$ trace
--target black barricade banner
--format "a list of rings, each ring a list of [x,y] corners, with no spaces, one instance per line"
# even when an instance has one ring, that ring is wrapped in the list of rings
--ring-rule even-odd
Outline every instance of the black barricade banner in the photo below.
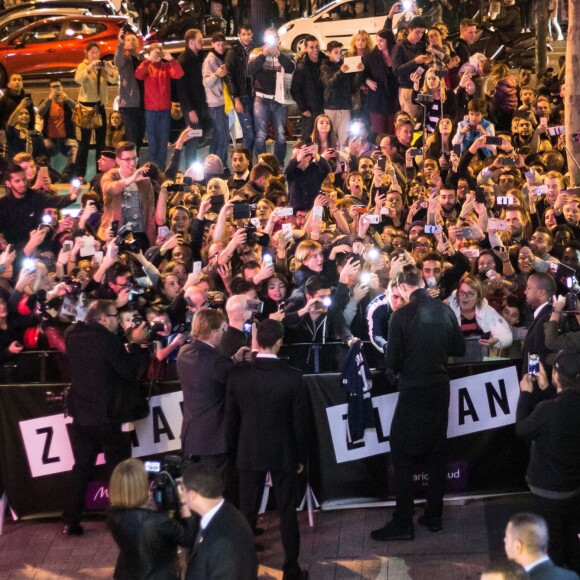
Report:
[[[518,395],[517,373],[512,363],[501,369],[483,365],[476,369],[455,369],[459,376],[453,380],[448,434],[450,438],[450,489],[457,492],[478,493],[525,489],[524,478],[527,455],[525,447],[515,437],[513,426]],[[344,504],[365,504],[386,499],[389,495],[388,457],[390,425],[398,394],[386,382],[383,373],[373,373],[373,402],[376,430],[366,432],[364,440],[353,444],[348,440],[346,395],[341,387],[340,374],[309,375],[305,377],[312,409],[312,432],[310,440],[309,477],[316,496],[324,508]],[[72,421],[50,407],[45,400],[46,386],[0,386],[0,487],[6,490],[13,512],[18,516],[58,513],[63,508],[69,485],[69,474],[74,464],[67,425]],[[182,394],[177,383],[159,383],[157,395],[150,399],[151,413],[147,418],[135,423],[136,429],[133,435],[133,456],[145,459],[161,457],[165,454],[179,452],[182,417]],[[418,466],[416,476],[418,484],[426,480],[423,466]],[[98,468],[94,479],[99,482],[106,481],[103,468]],[[103,461],[102,454],[97,461],[98,466]]]

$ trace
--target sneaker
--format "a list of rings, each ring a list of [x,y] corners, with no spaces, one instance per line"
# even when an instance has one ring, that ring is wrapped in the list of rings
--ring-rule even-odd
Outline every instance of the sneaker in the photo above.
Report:
[[[71,524],[65,525],[62,531],[63,534],[69,536],[73,535],[80,536],[84,534],[84,529],[80,524],[76,523],[75,524]]]
[[[386,525],[379,529],[371,531],[371,539],[378,541],[390,541],[394,540],[403,541],[414,540],[415,537],[413,524],[403,527],[397,525],[394,521],[390,521]]]
[[[423,515],[418,518],[418,523],[422,526],[426,527],[430,531],[434,533],[441,531],[443,529],[442,525],[442,521],[441,517],[430,517]]]
[[[561,35],[557,37],[557,41],[564,41],[564,37]]]
[[[530,33],[531,31],[531,29],[530,28],[526,28],[525,31],[526,33]]]
[[[522,28],[521,31],[522,34],[526,32],[526,29],[524,28]]]

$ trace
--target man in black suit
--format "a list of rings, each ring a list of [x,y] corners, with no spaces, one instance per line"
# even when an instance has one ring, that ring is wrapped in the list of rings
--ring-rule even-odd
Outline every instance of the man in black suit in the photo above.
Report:
[[[94,471],[97,455],[103,450],[107,466],[110,471],[120,462],[131,457],[130,433],[122,431],[121,419],[113,414],[123,390],[127,390],[138,375],[146,352],[141,346],[147,339],[144,323],[132,332],[128,351],[117,335],[119,322],[117,308],[112,300],[95,300],[89,307],[85,321],[70,328],[65,337],[71,377],[71,388],[68,400],[68,413],[74,418],[69,432],[75,462],[72,472],[72,484],[67,507],[63,515],[65,526],[63,533],[70,535],[82,535],[84,530],[80,523],[87,487]]]
[[[407,304],[392,314],[389,326],[389,338],[386,354],[386,368],[399,375],[399,395],[392,423],[390,436],[392,461],[395,475],[396,508],[392,520],[382,528],[371,532],[371,537],[378,541],[414,539],[413,515],[414,511],[413,490],[413,466],[419,456],[426,456],[429,475],[427,502],[424,515],[419,518],[419,523],[433,532],[440,532],[447,468],[446,448],[450,388],[447,362],[449,356],[464,356],[465,342],[455,316],[449,306],[430,296],[424,285],[420,272],[412,265],[406,265],[395,280],[401,295]]]
[[[308,409],[307,396],[301,372],[278,359],[277,354],[282,346],[284,328],[281,323],[268,319],[259,324],[257,330],[258,353],[254,363],[237,366],[229,376],[227,400],[228,442],[232,451],[237,451],[237,461],[240,483],[240,508],[254,530],[267,471],[271,473],[273,487],[280,518],[282,541],[285,554],[283,580],[295,580],[306,578],[307,574],[300,569],[298,561],[300,538],[296,513],[298,486],[298,475],[305,466],[308,423]]]
[[[528,358],[530,353],[538,353],[540,357],[540,361],[545,367],[547,363],[546,358],[550,352],[545,343],[544,324],[549,321],[552,310],[552,306],[551,301],[556,292],[556,285],[554,279],[549,275],[545,273],[534,273],[529,276],[525,291],[526,301],[532,310],[534,315],[534,319],[525,339],[523,347],[523,351],[522,374],[527,373],[528,365]]]
[[[223,485],[219,473],[212,467],[199,464],[189,464],[183,472],[184,503],[189,509],[200,516],[200,527],[195,544],[190,553],[185,578],[188,580],[256,580],[258,565],[252,532],[245,518],[228,502],[222,496]]]
[[[228,375],[236,362],[243,362],[244,354],[250,352],[248,347],[241,348],[232,358],[224,357],[217,349],[228,326],[225,317],[219,310],[203,309],[197,312],[192,322],[192,331],[193,341],[180,349],[177,361],[177,369],[183,392],[183,421],[181,435],[183,457],[191,457],[194,461],[215,467],[219,472],[227,486],[229,466],[227,450],[225,420],[225,400]]]
[[[548,530],[546,522],[541,516],[530,513],[519,513],[511,517],[506,528],[504,541],[506,554],[510,559],[515,561],[524,567],[528,573],[530,580],[578,580],[579,576],[575,572],[556,566],[547,555],[548,539]]]
[[[580,430],[577,425],[580,414],[580,354],[576,351],[561,350],[555,358],[552,376],[552,381],[557,393],[556,397],[545,396],[549,383],[542,363],[536,376],[525,374],[520,384],[521,392],[516,413],[516,434],[531,444],[530,457],[526,478],[534,499],[534,511],[543,516],[548,523],[550,539],[548,553],[557,565],[565,566],[580,573],[580,476]]]

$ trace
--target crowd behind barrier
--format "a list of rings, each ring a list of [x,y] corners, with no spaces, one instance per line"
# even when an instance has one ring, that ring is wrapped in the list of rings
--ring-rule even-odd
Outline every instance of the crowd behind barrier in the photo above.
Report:
[[[44,100],[34,104],[19,74],[12,74],[0,102],[0,129],[5,151],[0,169],[7,193],[0,200],[0,377],[6,460],[0,466],[5,489],[32,490],[21,501],[22,512],[37,513],[64,491],[65,473],[72,469],[73,486],[65,512],[66,534],[83,534],[80,516],[98,447],[108,452],[107,469],[131,453],[121,424],[136,423],[131,439],[142,457],[179,449],[182,413],[192,455],[228,470],[226,429],[214,437],[211,420],[196,438],[195,403],[217,388],[223,403],[228,375],[240,376],[239,364],[257,349],[260,327],[271,340],[265,359],[278,352],[305,373],[317,434],[309,442],[314,490],[326,501],[349,499],[352,488],[337,489],[358,467],[357,482],[375,482],[373,497],[390,493],[384,454],[390,449],[387,430],[398,397],[392,367],[374,376],[376,395],[364,411],[377,428],[360,443],[346,438],[344,396],[337,373],[360,342],[371,367],[383,369],[392,319],[401,320],[412,298],[401,279],[417,276],[417,291],[457,326],[467,345],[465,356],[453,359],[464,374],[452,380],[448,438],[457,455],[448,472],[458,486],[483,485],[493,471],[493,489],[520,487],[526,455],[521,441],[513,437],[513,422],[528,443],[536,437],[521,426],[540,399],[556,395],[553,408],[564,414],[580,373],[557,353],[580,351],[578,295],[580,272],[580,197],[564,136],[580,128],[565,126],[564,96],[569,85],[564,65],[535,72],[523,65],[516,75],[489,53],[527,29],[513,0],[505,0],[490,17],[494,30],[485,54],[474,52],[482,32],[468,14],[431,9],[393,30],[393,19],[400,7],[394,3],[374,44],[367,30],[356,30],[347,45],[330,41],[323,52],[316,37],[305,36],[301,53],[283,50],[274,27],[254,41],[252,24],[238,21],[238,39],[229,48],[219,21],[209,54],[203,54],[203,33],[190,25],[172,34],[184,39],[184,52],[175,58],[157,41],[141,55],[138,35],[121,29],[114,61],[102,61],[99,45],[90,41],[73,79],[79,86],[78,102],[69,98],[59,78],[50,79]],[[535,447],[528,473],[535,496],[554,500],[560,511],[580,482],[576,473],[557,485],[534,466],[542,461]],[[59,397],[46,396],[46,384],[65,379],[70,371],[73,421],[53,409]],[[139,406],[139,384],[158,387],[148,418]],[[108,84],[119,83],[118,111],[106,114]],[[97,173],[86,186],[88,149],[95,140]],[[300,136],[289,134],[288,107],[296,107],[300,116]],[[492,469],[499,440],[510,469]],[[472,365],[499,359],[498,366],[474,374]],[[566,439],[555,446],[567,462],[571,443]],[[477,449],[485,438],[494,451],[483,459]],[[63,172],[54,169],[54,154],[67,156]],[[287,387],[299,400],[300,379]],[[148,162],[139,161],[147,134]],[[520,387],[526,407],[516,409]],[[359,356],[362,382],[369,378]],[[429,521],[432,532],[442,523]]]

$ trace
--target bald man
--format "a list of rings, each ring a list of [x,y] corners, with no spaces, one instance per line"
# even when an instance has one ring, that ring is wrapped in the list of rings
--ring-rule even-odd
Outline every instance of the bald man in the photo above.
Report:
[[[251,313],[247,311],[247,303],[248,299],[246,295],[233,295],[228,300],[226,304],[226,310],[228,321],[228,328],[223,337],[219,349],[224,356],[229,357],[236,353],[243,346],[251,346],[251,332],[244,332],[244,324],[251,321]]]

